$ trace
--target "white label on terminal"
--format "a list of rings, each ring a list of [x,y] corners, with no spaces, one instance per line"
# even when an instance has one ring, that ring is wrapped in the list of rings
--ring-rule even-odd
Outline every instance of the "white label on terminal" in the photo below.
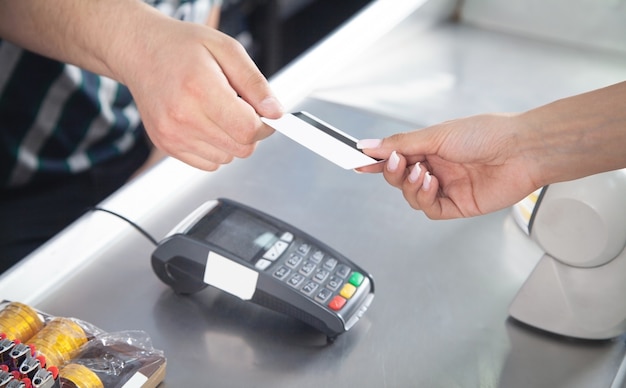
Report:
[[[204,282],[240,298],[244,300],[250,300],[253,296],[256,288],[258,277],[258,273],[252,269],[246,267],[214,252],[209,252],[204,275]]]

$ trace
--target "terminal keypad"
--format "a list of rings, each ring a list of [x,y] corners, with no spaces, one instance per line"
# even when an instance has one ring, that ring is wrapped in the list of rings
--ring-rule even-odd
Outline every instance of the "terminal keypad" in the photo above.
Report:
[[[364,279],[364,275],[356,271],[348,265],[341,262],[328,253],[306,242],[294,238],[289,234],[286,239],[280,238],[277,248],[272,247],[267,251],[280,252],[278,256],[274,254],[265,256],[257,262],[256,267],[271,273],[273,277],[285,282],[290,286],[298,290],[303,294],[319,303],[323,304],[335,311],[339,311],[356,292]],[[284,247],[284,242],[290,243],[288,247]]]

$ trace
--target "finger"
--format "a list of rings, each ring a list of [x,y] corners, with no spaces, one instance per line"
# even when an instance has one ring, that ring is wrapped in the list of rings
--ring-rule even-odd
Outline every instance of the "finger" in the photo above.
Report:
[[[189,161],[189,164],[197,168],[210,171],[216,168],[212,168],[213,164],[217,166],[230,163],[235,157],[231,154],[226,153],[219,149],[208,144],[199,152],[192,151],[188,148],[179,152],[177,158],[185,162]]]
[[[419,162],[409,169],[409,172],[406,178],[402,184],[402,189],[403,195],[405,199],[409,204],[413,208],[417,210],[421,210],[421,206],[417,198],[417,195],[422,186],[424,180],[426,169],[425,170]]]
[[[394,187],[401,188],[404,180],[407,174],[406,167],[406,159],[401,155],[394,151],[393,151],[389,157],[388,161],[386,162],[383,170],[383,174],[387,182]]]
[[[382,143],[382,139],[361,139],[357,141],[356,146],[359,149],[363,150],[379,148],[380,147]]]
[[[438,145],[436,134],[438,133],[434,131],[430,127],[409,132],[395,134],[383,139],[363,139],[356,144],[362,147],[364,153],[375,158],[385,158],[394,150],[403,155],[415,157],[416,161],[423,160],[423,155],[435,154],[437,150]]]
[[[381,173],[385,167],[386,161],[382,161],[377,163],[370,165],[362,167],[356,168],[355,171],[361,173]]]
[[[251,111],[248,116],[241,115],[241,111],[236,111],[236,105],[231,105],[232,113],[226,117],[222,117],[222,121],[218,123],[222,131],[226,133],[237,143],[243,145],[249,145],[254,144],[272,135],[276,130],[261,121],[255,112]],[[244,110],[251,107],[247,106],[241,106],[241,110]],[[241,103],[247,104],[240,99],[238,100]],[[223,109],[228,113],[229,109]]]
[[[219,101],[219,103],[211,104],[206,107],[203,120],[209,120],[213,122],[219,131],[227,135],[234,140],[235,143],[246,145],[253,144],[271,135],[274,131],[273,129],[262,122],[252,106],[235,94],[226,82],[222,82],[221,85],[214,84],[211,88],[211,91],[207,101]]]
[[[219,140],[209,141],[203,138],[199,139],[191,136],[183,139],[180,141],[168,139],[164,140],[160,139],[153,142],[158,148],[184,162],[201,169],[211,171],[217,168],[216,166],[229,163],[233,160],[235,156],[242,158],[251,155],[257,144],[247,145],[241,145],[236,143],[231,139],[224,135]]]
[[[392,149],[382,151],[381,146],[384,139],[361,139],[357,141],[356,146],[359,149],[365,154],[379,159],[388,160],[391,153],[394,150]]]
[[[207,106],[208,117],[212,120],[225,132],[239,143],[244,144],[252,144],[264,139],[273,134],[274,129],[265,124],[260,120],[259,115],[272,118],[279,118],[282,114],[282,107],[270,94],[271,100],[259,102],[260,106],[253,106],[254,102],[246,97],[246,93],[255,91],[256,87],[236,86],[241,74],[231,68],[224,68],[224,61],[218,53],[211,52],[214,61],[208,65],[213,69],[208,73],[219,78],[204,87],[209,91],[209,96],[206,101],[220,101]],[[264,92],[270,93],[268,84],[242,47],[235,40],[234,45],[242,50],[240,60],[235,62],[231,66],[241,66],[260,76],[261,88]],[[278,104],[280,114],[276,114],[275,109],[271,106],[274,102]],[[225,58],[226,63],[233,58]],[[226,41],[231,42],[227,37]]]
[[[213,57],[208,53],[204,63],[205,67],[201,77],[191,76],[177,80],[177,87],[168,95],[170,98],[160,102],[162,109],[155,110],[154,106],[144,104],[137,104],[148,130],[155,133],[157,143],[161,137],[160,143],[186,144],[193,138],[208,143],[213,143],[231,154],[241,157],[245,156],[249,147],[240,147],[252,145],[271,134],[273,130],[264,124],[250,105],[239,97],[229,84],[227,79]],[[169,85],[171,91],[173,85]]]
[[[244,124],[233,121],[226,124],[219,124],[209,117],[207,112],[191,109],[189,104],[178,104],[184,107],[182,112],[176,113],[171,121],[166,124],[145,126],[155,144],[160,148],[172,155],[177,155],[185,151],[201,156],[206,154],[210,161],[217,162],[226,159],[226,155],[243,158],[249,156],[257,143],[254,139],[243,142],[222,129],[224,125],[235,128]],[[216,150],[220,150],[220,154],[216,156]],[[259,119],[259,125],[263,127],[262,123]]]
[[[261,128],[258,132],[257,136],[255,139],[257,142],[266,138],[270,136],[275,132],[274,128],[273,128],[268,125],[264,123],[263,123]]]
[[[185,152],[181,153],[176,158],[182,162],[187,164],[195,168],[206,171],[214,171],[218,169],[222,164],[213,162],[197,155]]]
[[[420,164],[416,164],[410,171],[402,188],[403,195],[411,207],[414,209],[423,211],[428,218],[433,219],[441,219],[456,218],[457,209],[449,198],[442,197],[438,195],[439,189],[439,182],[437,178],[424,169]]]
[[[252,106],[259,115],[270,118],[279,118],[283,112],[283,107],[273,94],[268,82],[249,56],[241,44],[234,39],[224,34],[219,33],[213,36],[213,40],[214,44],[207,48],[213,54],[223,71],[233,89],[248,103]]]
[[[422,211],[431,219],[442,219],[455,218],[450,215],[450,206],[454,206],[453,205],[449,198],[438,196],[439,188],[439,180],[434,176],[427,172],[426,172],[419,190],[416,195],[416,199]],[[447,208],[447,212],[443,210]]]

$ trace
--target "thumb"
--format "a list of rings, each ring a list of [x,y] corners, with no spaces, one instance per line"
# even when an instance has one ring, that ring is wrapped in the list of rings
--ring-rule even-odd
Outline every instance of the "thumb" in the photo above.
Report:
[[[232,87],[242,99],[252,106],[259,115],[268,118],[279,118],[283,112],[283,107],[272,92],[268,82],[240,43],[234,39],[222,33],[221,40],[211,51]]]
[[[433,138],[428,129],[420,129],[409,132],[398,133],[382,139],[365,139],[361,140],[357,143],[357,147],[362,149],[364,153],[373,157],[385,159],[394,151],[406,156],[413,155],[421,155],[433,153]]]

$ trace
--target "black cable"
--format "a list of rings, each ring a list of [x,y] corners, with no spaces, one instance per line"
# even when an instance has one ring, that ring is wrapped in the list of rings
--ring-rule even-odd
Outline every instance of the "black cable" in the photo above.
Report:
[[[107,209],[95,206],[89,208],[89,210],[96,211],[100,211],[111,214],[127,222],[153,243],[156,247],[158,245],[158,241],[153,237],[145,230],[137,224],[124,216]]]

